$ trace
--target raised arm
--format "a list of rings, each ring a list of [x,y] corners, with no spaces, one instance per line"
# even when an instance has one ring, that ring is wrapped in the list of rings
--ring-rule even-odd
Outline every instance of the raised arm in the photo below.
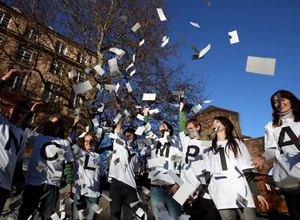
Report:
[[[120,114],[121,114],[121,104],[122,100],[120,99],[116,93],[114,93],[116,106],[117,115]],[[115,131],[118,133],[120,133],[122,128],[122,120],[120,119],[117,124],[116,127]]]
[[[184,106],[183,99],[183,95],[180,95],[180,105],[179,120],[179,131],[182,132],[185,130],[186,124],[186,118],[185,114],[182,110]]]

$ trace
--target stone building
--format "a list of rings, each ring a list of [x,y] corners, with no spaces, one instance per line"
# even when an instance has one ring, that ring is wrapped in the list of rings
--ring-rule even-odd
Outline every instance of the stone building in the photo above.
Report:
[[[72,85],[82,82],[88,79],[94,87],[96,84],[95,78],[91,77],[84,73],[85,68],[91,64],[96,62],[96,54],[90,51],[73,41],[56,32],[50,27],[42,23],[37,21],[0,1],[0,78],[11,68],[17,68],[22,70],[23,74],[17,77],[6,86],[1,92],[0,97],[0,114],[7,115],[9,107],[17,100],[28,100],[32,103],[42,100],[45,104],[41,118],[47,118],[45,115],[58,114],[64,117],[67,122],[71,123],[74,109],[79,107],[83,101],[95,96],[97,92],[95,88],[81,96],[76,96],[72,89]]]

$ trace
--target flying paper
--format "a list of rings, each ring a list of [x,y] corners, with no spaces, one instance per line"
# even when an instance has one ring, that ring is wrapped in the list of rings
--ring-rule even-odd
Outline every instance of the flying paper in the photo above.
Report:
[[[157,8],[157,12],[161,21],[163,21],[167,20],[162,9],[163,8]]]
[[[229,37],[230,35],[230,44],[234,44],[239,42],[239,39],[238,34],[236,30],[230,32],[228,32]]]
[[[136,23],[131,29],[134,33],[142,26],[138,23]]]
[[[266,58],[260,57],[248,56],[246,70],[246,72],[256,73],[259,74],[270,75],[274,76],[274,75],[276,60],[275,58]]]
[[[195,27],[200,28],[200,25],[198,23],[190,22],[191,25]]]
[[[156,94],[154,93],[144,93],[143,95],[143,99],[141,100],[146,101],[155,101],[156,97]]]
[[[73,89],[75,93],[75,94],[79,94],[83,93],[92,89],[92,85],[91,85],[89,80],[85,81],[85,82],[73,85]]]

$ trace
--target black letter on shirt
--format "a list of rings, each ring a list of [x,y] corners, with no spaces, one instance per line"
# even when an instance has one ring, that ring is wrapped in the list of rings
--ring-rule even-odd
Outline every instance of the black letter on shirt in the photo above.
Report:
[[[194,158],[198,155],[200,151],[199,147],[194,145],[189,145],[191,146],[188,146],[185,158],[185,163],[188,164],[188,156],[194,157]],[[194,153],[190,153],[191,149],[194,149]]]
[[[88,163],[90,155],[85,155],[84,169],[95,171],[96,169],[92,167],[88,167]]]
[[[131,154],[129,150],[127,148],[128,156],[128,166],[130,164],[131,160],[136,154],[134,153]]]
[[[57,159],[58,158],[58,154],[56,152],[55,155],[52,157],[47,157],[46,151],[46,147],[51,145],[55,145],[57,148],[61,148],[60,145],[54,142],[48,142],[44,144],[41,149],[41,158],[45,159],[43,160],[53,161]]]
[[[224,149],[225,148],[219,148],[220,158],[221,162],[222,170],[228,170],[225,156]]]
[[[280,133],[279,137],[278,144],[281,149],[281,153],[283,153],[282,150],[282,148],[288,145],[295,145],[298,150],[300,149],[299,146],[299,142],[297,137],[290,127],[289,126],[287,127],[283,127]],[[290,140],[291,141],[288,141],[284,142],[284,139],[286,133],[289,136]]]
[[[11,147],[11,141],[15,142],[14,143],[15,148],[16,146],[16,154],[17,156],[20,149],[20,146],[23,140],[23,136],[21,136],[19,145],[18,142],[18,141],[16,137],[12,131],[10,129],[9,132],[9,138],[5,146],[5,150],[8,150],[9,151]]]
[[[160,152],[160,156],[163,156],[167,158],[169,157],[170,143],[165,143],[163,148],[162,149],[161,144],[159,141],[156,147],[156,151],[155,153],[157,156],[159,150]],[[164,151],[166,151],[165,154],[164,156]]]

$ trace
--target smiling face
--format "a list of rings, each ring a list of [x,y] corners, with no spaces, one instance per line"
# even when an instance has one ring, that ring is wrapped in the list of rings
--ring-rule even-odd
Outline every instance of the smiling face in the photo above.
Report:
[[[160,124],[159,131],[161,137],[163,137],[165,132],[165,131],[169,131],[170,133],[170,130],[166,124],[165,123],[161,123],[163,124]]]
[[[220,127],[219,129],[219,133],[221,131],[225,131],[225,126],[221,123],[222,122],[216,119],[213,121],[213,123],[212,128],[214,132],[215,132],[218,127]]]
[[[281,101],[281,112],[283,113],[289,111],[292,107],[291,102],[290,100],[286,98],[282,98]],[[280,112],[280,107],[278,97],[275,95],[272,100],[274,105],[276,109]]]
[[[86,135],[84,138],[84,146],[86,151],[91,152],[93,148],[94,142],[95,144],[93,137],[90,135]]]

